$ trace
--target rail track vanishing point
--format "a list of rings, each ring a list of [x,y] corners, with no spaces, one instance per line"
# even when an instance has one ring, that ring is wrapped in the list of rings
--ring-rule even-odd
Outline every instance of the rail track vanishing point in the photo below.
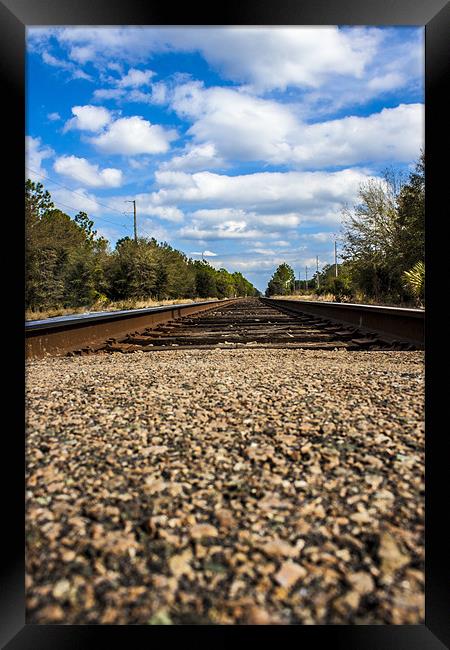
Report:
[[[101,313],[26,322],[26,357],[39,358],[52,355],[82,355],[96,353],[173,350],[178,349],[204,349],[219,348],[232,349],[277,348],[369,350],[402,350],[423,349],[425,312],[421,310],[372,306],[355,304],[259,298],[245,298],[219,301],[209,301],[155,308]]]

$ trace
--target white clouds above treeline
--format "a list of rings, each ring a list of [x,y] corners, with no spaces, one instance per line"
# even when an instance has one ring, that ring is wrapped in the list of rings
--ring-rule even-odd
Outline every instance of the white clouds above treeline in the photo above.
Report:
[[[381,35],[378,31],[363,28],[345,32],[335,27],[274,27],[270,28],[240,27],[223,30],[202,30],[188,31],[182,35],[175,33],[172,37],[175,41],[181,38],[184,48],[198,49],[209,63],[227,77],[236,82],[246,84],[252,91],[260,93],[276,89],[284,91],[290,86],[315,88],[321,85],[331,76],[340,75],[361,78],[366,66],[374,54]]]
[[[423,30],[413,31],[409,28],[347,27],[298,27],[179,27],[175,28],[153,27],[100,27],[30,28],[28,45],[51,65],[69,66],[72,75],[89,76],[86,66],[96,66],[100,71],[109,70],[113,75],[102,74],[105,84],[114,88],[97,88],[94,93],[96,99],[114,98],[119,101],[153,103],[164,101],[165,85],[153,79],[156,75],[153,63],[157,56],[166,53],[198,53],[224,78],[257,95],[299,89],[309,91],[303,99],[303,110],[309,114],[330,113],[342,106],[361,103],[388,92],[423,85],[424,62]],[[56,45],[65,52],[66,60],[62,61],[51,54]],[[125,76],[123,66],[132,66]],[[145,71],[135,67],[146,64]],[[401,36],[408,29],[408,39]],[[131,82],[126,89],[127,79]]]
[[[114,119],[113,113],[104,107],[91,105],[75,106],[71,109],[74,116],[66,122],[63,131],[76,130],[92,132],[97,132],[98,134],[87,139],[94,147],[105,153],[128,155],[165,153],[169,148],[170,142],[178,137],[175,129],[168,130],[161,126],[152,124],[140,116],[133,116]]]
[[[359,185],[373,176],[363,170],[345,170],[336,172],[270,172],[233,176],[203,172],[192,174],[181,172],[157,172],[158,189],[151,192],[108,197],[110,205],[123,205],[124,201],[135,199],[138,215],[153,217],[179,225],[178,235],[186,239],[210,240],[227,239],[254,239],[269,236],[278,240],[283,246],[287,244],[282,232],[296,232],[299,227],[315,225],[336,226],[342,205],[355,201]],[[54,166],[61,173],[60,163]],[[198,204],[210,207],[195,208]]]
[[[73,179],[90,187],[117,187],[121,185],[122,181],[122,171],[115,168],[108,168],[100,169],[98,165],[89,163],[86,159],[73,156],[60,156],[55,162],[53,168],[59,174]]]
[[[242,209],[258,210],[265,209],[274,214],[285,211],[292,212],[300,204],[312,210],[319,210],[318,199],[341,205],[353,197],[360,183],[368,179],[368,174],[361,170],[348,169],[335,172],[263,172],[233,176],[208,172],[199,172],[192,174],[181,172],[162,171],[155,174],[156,180],[161,189],[151,194],[155,203],[163,204],[181,202],[188,204],[202,202],[214,202],[217,207],[230,207],[230,202],[240,205]]]
[[[408,162],[414,159],[423,141],[423,126],[424,108],[422,104],[401,104],[364,117],[352,116],[310,124],[300,122],[288,106],[269,100],[258,98],[227,88],[216,87],[205,89],[201,83],[194,82],[177,87],[172,94],[170,106],[182,117],[192,123],[185,134],[190,138],[183,149],[171,159],[162,163],[161,169],[192,171],[225,167],[235,162],[252,161],[275,165],[290,165],[315,169],[332,166],[347,166],[383,162]],[[87,140],[103,153],[129,155],[167,153],[172,142],[180,137],[176,131],[148,121],[141,116],[133,116],[114,119],[111,111],[101,106],[86,105],[72,107],[73,117],[66,122],[64,131],[73,130],[101,132]]]
[[[65,49],[69,61],[83,65],[89,62],[100,65],[115,60],[136,64],[148,61],[156,54],[167,52],[199,52],[209,64],[226,77],[240,83],[249,84],[257,93],[273,89],[285,90],[289,86],[304,86],[316,88],[333,75],[349,76],[360,78],[386,39],[386,34],[380,29],[363,27],[344,30],[332,27],[269,27],[187,28],[89,28],[84,27],[54,28],[33,28],[30,35],[32,45],[45,52],[52,37]]]
[[[42,182],[42,177],[46,175],[46,170],[41,166],[44,159],[52,157],[54,155],[54,151],[49,147],[43,144],[40,137],[25,136],[25,161],[26,163],[25,176],[36,182]]]
[[[424,137],[423,72],[423,30],[407,28],[345,27],[52,27],[28,29],[28,46],[56,81],[59,77],[84,90],[66,95],[73,99],[43,106],[46,127],[27,138],[27,165],[42,175],[58,175],[60,181],[76,189],[77,197],[61,187],[51,194],[67,204],[115,220],[128,200],[135,199],[142,226],[183,248],[193,241],[205,251],[223,250],[214,256],[214,264],[233,262],[235,269],[262,272],[279,260],[313,259],[313,252],[329,245],[330,232],[338,230],[343,206],[356,202],[359,185],[386,167],[411,165],[418,157]],[[244,258],[231,255],[234,250],[246,251]],[[288,257],[294,241],[297,252]]]
[[[107,130],[89,140],[99,150],[106,153],[129,155],[165,153],[169,148],[171,141],[177,138],[177,133],[173,129],[168,130],[159,125],[153,125],[148,121],[139,116],[133,116],[118,119],[108,126]]]
[[[108,124],[112,119],[110,111],[103,107],[91,105],[85,105],[83,106],[76,106],[72,107],[71,111],[74,117],[65,122],[64,131],[74,130],[89,131],[96,132]]]
[[[360,170],[346,170],[337,172],[309,172],[261,173],[233,176],[203,172],[192,174],[181,172],[157,172],[156,177],[160,190],[135,196],[139,214],[152,215],[175,223],[185,221],[177,232],[178,236],[187,240],[213,241],[222,240],[257,240],[266,237],[283,241],[283,233],[287,232],[296,236],[298,228],[307,225],[337,226],[342,206],[355,200],[359,185],[370,178],[369,174]],[[207,208],[191,209],[198,204],[213,206]]]
[[[193,144],[188,144],[182,153],[174,158],[173,165],[175,169],[196,170],[203,164],[221,167],[225,162],[248,161],[258,161],[268,164],[284,164],[313,168],[362,164],[370,162],[408,162],[416,156],[423,140],[423,104],[401,104],[364,117],[352,116],[311,124],[300,122],[289,105],[256,97],[228,88],[205,88],[201,82],[192,82],[175,87],[169,104],[180,116],[192,122],[186,133],[193,138]],[[170,168],[170,162],[166,162],[163,167]]]

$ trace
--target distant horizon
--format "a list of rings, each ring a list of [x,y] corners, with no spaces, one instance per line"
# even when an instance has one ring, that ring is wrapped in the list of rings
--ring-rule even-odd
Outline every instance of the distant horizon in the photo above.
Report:
[[[214,267],[240,272],[263,293],[277,266],[286,261],[303,280],[306,266],[314,272],[318,255],[320,267],[334,262],[334,239],[340,228],[340,210],[356,201],[359,184],[391,168],[408,173],[416,166],[424,140],[424,27],[304,27],[27,27],[26,176],[48,188],[56,206],[73,217],[80,209],[88,213],[98,231],[114,246],[117,239],[133,235],[132,199],[136,200],[139,235],[165,241],[194,259],[205,259]]]

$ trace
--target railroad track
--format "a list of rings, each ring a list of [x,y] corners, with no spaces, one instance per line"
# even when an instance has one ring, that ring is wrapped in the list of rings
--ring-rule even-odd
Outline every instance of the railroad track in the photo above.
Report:
[[[43,320],[25,322],[25,352],[27,358],[42,358],[46,356],[62,355],[75,351],[80,354],[86,354],[94,352],[108,340],[121,340],[131,332],[136,332],[183,316],[201,312],[221,304],[221,300],[214,300],[185,304],[171,305],[162,307],[94,313],[52,318]]]
[[[175,306],[158,310],[147,310],[145,315],[125,313],[125,324],[117,314],[108,318],[116,318],[115,326],[120,335],[111,336],[111,321],[104,315],[96,321],[95,317],[75,322],[68,320],[73,329],[55,332],[65,340],[58,352],[73,355],[119,352],[127,353],[139,350],[147,352],[175,349],[192,349],[233,348],[248,349],[257,348],[377,350],[422,349],[423,313],[418,310],[406,310],[356,305],[248,298],[229,301],[199,303],[183,307]],[[49,350],[52,337],[45,328],[32,330],[34,339],[28,356],[43,356],[42,351]],[[79,345],[83,340],[83,326],[89,328],[90,345]],[[47,344],[40,344],[37,338],[40,331],[47,339]],[[100,329],[95,333],[96,326]]]

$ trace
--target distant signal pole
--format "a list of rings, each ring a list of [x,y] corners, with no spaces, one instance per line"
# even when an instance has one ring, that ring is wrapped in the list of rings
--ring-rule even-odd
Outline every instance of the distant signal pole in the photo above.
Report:
[[[335,239],[334,245],[334,249],[335,265],[335,277],[339,276],[338,275],[337,257],[337,244]]]

